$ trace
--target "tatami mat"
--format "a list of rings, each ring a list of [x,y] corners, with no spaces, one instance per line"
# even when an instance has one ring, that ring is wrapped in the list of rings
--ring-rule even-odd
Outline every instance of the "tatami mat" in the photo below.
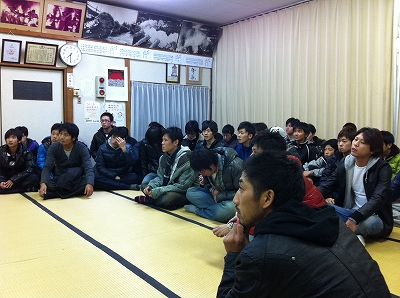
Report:
[[[173,211],[159,210],[133,202],[132,198],[141,192],[130,191],[96,192],[90,199],[82,198],[42,200],[37,193],[2,195],[0,201],[0,297],[214,297],[221,278],[225,253],[222,239],[214,236],[211,231],[212,227],[219,224],[186,212],[182,209]],[[380,266],[392,293],[400,295],[400,285],[398,281],[400,241],[400,229],[396,227],[389,241],[367,243],[367,249]]]

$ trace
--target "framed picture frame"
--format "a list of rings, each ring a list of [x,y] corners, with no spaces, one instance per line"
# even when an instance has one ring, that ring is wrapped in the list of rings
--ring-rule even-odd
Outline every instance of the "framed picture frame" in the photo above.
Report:
[[[21,51],[22,41],[14,40],[4,39],[3,38],[2,43],[1,62],[15,63],[19,64],[20,62]]]
[[[50,44],[38,43],[30,42],[26,42],[24,63],[27,64],[45,65],[50,66],[55,66],[56,64],[58,49],[58,45]]]
[[[202,83],[202,70],[200,67],[188,66],[187,65],[186,72],[186,83],[188,84],[197,85],[201,85]]]
[[[180,81],[180,64],[168,63],[166,65],[166,82],[169,83],[179,83]]]
[[[65,2],[50,0],[46,0],[44,4],[44,10],[42,24],[42,33],[48,33],[78,37],[82,37],[82,33],[83,29],[86,6],[69,2]]]
[[[41,32],[42,26],[42,14],[43,10],[44,0],[16,0],[10,1],[4,0],[0,0],[0,27],[12,29],[24,30],[28,31]]]

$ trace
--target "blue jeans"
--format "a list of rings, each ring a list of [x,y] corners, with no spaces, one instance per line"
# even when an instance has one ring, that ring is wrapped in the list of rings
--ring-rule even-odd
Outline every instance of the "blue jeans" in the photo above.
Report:
[[[148,184],[150,181],[158,176],[157,173],[151,172],[147,174],[143,179],[141,183],[141,190],[143,191],[148,185]]]
[[[235,206],[232,200],[227,200],[217,203],[214,200],[213,196],[206,189],[199,187],[190,187],[187,191],[186,196],[189,201],[199,209],[195,210],[197,215],[213,220],[226,223],[230,219],[235,215]]]
[[[364,237],[379,237],[380,234],[384,227],[382,220],[380,219],[378,215],[372,215],[363,221],[357,224],[355,234],[360,235]],[[351,214],[357,210],[358,209],[348,209],[334,205],[328,204],[335,208],[336,212],[341,219],[345,222],[349,219],[348,218]]]

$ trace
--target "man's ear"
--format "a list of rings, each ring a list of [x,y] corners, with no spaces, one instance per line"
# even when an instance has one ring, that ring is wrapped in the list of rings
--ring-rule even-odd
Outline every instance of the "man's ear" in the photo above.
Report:
[[[177,140],[173,141],[173,144],[177,147],[179,143],[179,142],[178,138]]]
[[[263,209],[267,209],[272,207],[272,204],[274,200],[274,195],[275,195],[273,190],[271,189],[264,191],[261,196],[261,204],[263,208]]]
[[[252,139],[254,135],[252,134],[250,134],[248,135],[249,139]]]

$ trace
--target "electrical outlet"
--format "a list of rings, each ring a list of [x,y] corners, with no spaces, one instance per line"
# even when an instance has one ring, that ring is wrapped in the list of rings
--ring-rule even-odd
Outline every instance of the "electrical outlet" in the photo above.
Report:
[[[80,96],[79,89],[74,89],[73,94],[74,97],[79,97]]]

